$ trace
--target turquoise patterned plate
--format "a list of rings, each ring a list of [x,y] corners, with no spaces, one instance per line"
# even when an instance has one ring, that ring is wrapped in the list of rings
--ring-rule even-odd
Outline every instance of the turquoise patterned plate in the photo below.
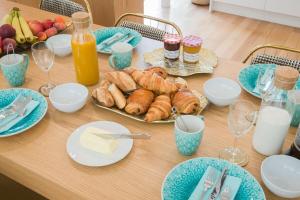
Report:
[[[97,45],[106,39],[113,36],[115,34],[119,32],[125,34],[131,33],[134,37],[135,36],[129,43],[134,49],[140,42],[142,38],[142,35],[138,32],[134,30],[128,28],[120,27],[108,27],[110,28],[97,29],[94,33],[94,34],[96,38],[96,43]],[[108,52],[104,51],[97,51],[100,53],[108,54]]]
[[[266,200],[265,195],[260,185],[252,175],[244,169],[237,165],[232,164],[224,160],[217,159],[213,158],[206,158],[205,157],[188,160],[177,165],[170,171],[164,180],[162,187],[161,194],[163,200],[187,200],[192,193],[208,166],[211,166],[221,171],[225,166],[228,168],[228,175],[238,177],[242,179],[242,183],[236,196],[234,200]]]
[[[48,104],[46,99],[39,93],[35,91],[29,89],[17,88],[11,88],[13,89],[8,89],[0,90],[0,109],[8,105],[21,93],[25,95],[31,95],[33,100],[39,101],[40,103],[38,107],[30,114],[25,118],[15,125],[10,129],[0,134],[0,137],[6,137],[14,135],[19,134],[29,129],[34,126],[43,118],[46,113],[48,108]]]
[[[249,93],[258,98],[261,98],[259,94],[254,93],[253,91],[256,85],[256,81],[258,77],[260,71],[265,71],[266,68],[274,68],[277,66],[274,64],[253,64],[255,65],[250,65],[244,68],[240,71],[238,76],[238,80],[242,88]],[[296,89],[299,89],[300,87],[300,80],[299,78],[296,84]]]

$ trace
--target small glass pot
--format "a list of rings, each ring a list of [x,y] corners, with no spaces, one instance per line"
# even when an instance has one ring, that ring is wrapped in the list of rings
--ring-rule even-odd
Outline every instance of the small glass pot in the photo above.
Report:
[[[169,60],[174,61],[178,60],[180,55],[180,51],[181,37],[179,35],[175,34],[165,34],[163,39],[164,43],[164,57]]]
[[[183,60],[185,63],[194,64],[199,62],[199,52],[200,52],[203,41],[201,37],[191,35],[185,37],[182,42],[183,46]]]

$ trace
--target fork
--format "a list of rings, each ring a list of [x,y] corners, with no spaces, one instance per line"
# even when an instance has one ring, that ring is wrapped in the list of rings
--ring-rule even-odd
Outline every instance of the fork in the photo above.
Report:
[[[204,184],[204,188],[199,199],[202,200],[204,200],[204,197],[207,191],[214,185],[214,181],[215,175],[213,171],[210,171],[206,178],[205,177]]]

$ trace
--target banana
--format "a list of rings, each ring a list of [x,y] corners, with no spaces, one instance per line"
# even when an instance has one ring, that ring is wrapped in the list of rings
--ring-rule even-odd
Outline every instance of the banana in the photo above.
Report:
[[[16,11],[19,21],[23,34],[24,35],[27,42],[33,42],[34,39],[33,34],[29,27],[29,26],[25,20],[20,14],[18,11]]]
[[[10,24],[11,26],[12,21],[12,17],[11,13],[6,15],[2,18],[1,23],[1,25],[6,24]]]
[[[25,43],[26,41],[25,37],[22,32],[21,26],[20,25],[17,11],[13,11],[12,25],[13,27],[16,31],[16,41],[21,44]]]

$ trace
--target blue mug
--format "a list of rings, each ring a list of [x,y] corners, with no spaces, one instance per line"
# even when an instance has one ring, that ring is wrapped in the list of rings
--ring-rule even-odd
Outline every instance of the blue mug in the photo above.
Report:
[[[23,85],[25,80],[25,77],[29,62],[29,56],[26,54],[10,54],[3,56],[0,60],[0,67],[2,71],[4,76],[8,82],[12,87],[15,87]]]
[[[175,131],[174,131],[177,149],[183,155],[188,156],[194,154],[197,150],[202,140],[203,135],[205,126],[202,116],[188,115],[182,115],[178,117],[177,117],[175,121]]]
[[[132,52],[133,48],[130,44],[126,43],[118,42],[111,47],[112,53],[112,54],[109,58],[109,62],[110,66],[116,69],[121,70],[131,65],[132,57]]]

